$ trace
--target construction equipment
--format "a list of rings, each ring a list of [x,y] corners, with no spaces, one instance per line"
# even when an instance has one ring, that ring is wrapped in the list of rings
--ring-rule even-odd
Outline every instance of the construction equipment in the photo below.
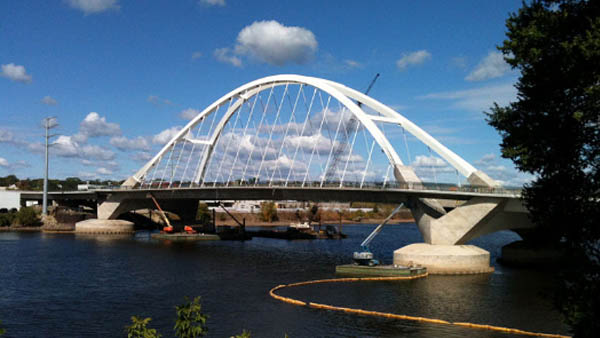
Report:
[[[380,75],[378,72],[371,82],[367,88],[364,94],[367,95],[372,88],[374,84]],[[357,104],[360,108],[362,106],[362,102],[358,102]]]
[[[188,225],[184,226],[184,231],[188,234],[196,234],[197,232],[190,226],[186,226]]]
[[[353,259],[357,264],[362,265],[374,266],[379,264],[378,260],[374,259],[373,253],[369,249],[369,244],[382,229],[385,224],[397,213],[399,212],[404,205],[402,202],[398,207],[395,208],[389,216],[370,233],[367,237],[361,244],[361,251],[353,253]]]
[[[346,130],[340,135],[340,141],[336,144],[338,144],[333,151],[332,161],[327,170],[325,176],[325,180],[328,181],[332,178],[336,171],[342,155],[345,151],[348,144],[350,134],[354,132],[357,126],[358,122],[354,116],[352,116],[345,127]],[[378,72],[370,83],[364,94],[367,95],[380,75]],[[362,102],[357,102],[358,107],[362,107]]]
[[[147,194],[149,195],[158,209],[160,214],[167,225],[168,226],[163,227],[163,230],[161,230],[165,233],[172,233],[174,232],[174,228],[173,227],[170,223],[164,212],[153,195],[151,193]]]

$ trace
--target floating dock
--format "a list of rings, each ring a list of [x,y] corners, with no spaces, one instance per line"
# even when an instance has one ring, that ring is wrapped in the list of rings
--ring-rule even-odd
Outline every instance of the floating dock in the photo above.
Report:
[[[336,266],[336,274],[353,277],[388,277],[411,276],[418,276],[426,273],[427,269],[424,267],[411,267],[392,265],[382,265],[370,266],[354,264],[348,264],[344,265],[340,265]]]
[[[181,233],[175,233],[171,234],[163,233],[156,233],[151,235],[151,238],[156,239],[162,240],[179,241],[197,241],[216,240],[220,240],[219,236],[215,234],[209,234],[199,233],[195,234]]]

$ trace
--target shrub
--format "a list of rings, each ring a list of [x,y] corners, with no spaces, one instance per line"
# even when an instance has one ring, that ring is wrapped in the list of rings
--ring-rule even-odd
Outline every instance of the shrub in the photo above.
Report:
[[[32,207],[22,207],[16,214],[15,219],[15,223],[24,226],[35,226],[40,224],[38,212]]]
[[[191,303],[186,296],[185,303],[179,306],[176,306],[177,317],[174,328],[176,336],[183,338],[200,337],[205,335],[207,331],[206,322],[207,316],[201,312],[200,297],[196,297]]]
[[[0,214],[0,227],[5,227],[9,226],[13,223],[15,218],[15,214],[13,213],[3,213],[5,214]]]
[[[132,323],[130,326],[126,326],[127,338],[160,338],[161,336],[156,329],[147,328],[147,324],[151,321],[151,318],[142,319],[135,316],[131,316]]]
[[[261,212],[260,217],[262,221],[270,222],[279,220],[278,219],[277,214],[277,209],[274,202],[270,201],[272,202],[262,202],[261,205]]]

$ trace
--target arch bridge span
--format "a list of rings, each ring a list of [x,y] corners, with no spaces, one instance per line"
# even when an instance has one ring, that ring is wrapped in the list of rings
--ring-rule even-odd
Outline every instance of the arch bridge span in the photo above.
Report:
[[[401,186],[405,191],[397,202],[404,202],[411,210],[425,241],[432,244],[461,244],[482,234],[502,229],[513,229],[531,226],[519,200],[508,203],[506,198],[469,194],[458,199],[467,201],[450,211],[443,207],[435,193],[409,194],[410,190],[428,190],[431,184],[456,179],[451,189],[460,190],[463,185],[489,189],[499,189],[499,184],[449,149],[408,119],[388,106],[356,90],[330,80],[298,75],[276,75],[259,79],[238,87],[209,105],[194,117],[169,140],[159,152],[122,185],[131,195],[134,191],[163,190],[172,196],[189,194],[189,189],[225,191],[229,188],[241,187],[263,193],[266,188],[280,187],[280,191],[294,191],[299,200],[315,195],[315,188],[326,188],[330,197],[336,194],[329,190],[337,188],[345,198],[357,192],[342,191],[350,186],[367,191],[374,184],[383,189],[368,193],[390,196],[401,196],[386,191],[386,187]],[[114,218],[117,212],[127,209],[127,194],[112,194],[99,207],[99,212]]]
[[[412,161],[406,134],[422,143],[429,151],[428,158],[434,169],[445,163],[444,171],[451,167],[471,185],[494,187],[498,184],[399,113],[370,97],[336,82],[317,78],[297,75],[275,75],[256,80],[231,91],[204,109],[184,127],[144,166],[123,184],[128,187],[167,188],[237,183],[256,184],[260,182],[279,183],[319,181],[325,183],[353,180],[357,182],[380,180],[386,182],[394,179],[399,182],[419,186],[422,180],[410,165]],[[386,129],[399,127],[404,137],[406,165],[386,134]]]

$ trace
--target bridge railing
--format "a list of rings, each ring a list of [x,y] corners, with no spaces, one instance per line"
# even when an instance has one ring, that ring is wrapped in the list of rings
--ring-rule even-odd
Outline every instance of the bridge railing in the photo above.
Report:
[[[118,187],[118,190],[143,189],[183,189],[206,188],[227,188],[249,187],[266,188],[270,187],[279,188],[318,188],[329,189],[333,188],[346,189],[360,189],[401,190],[432,191],[460,192],[471,193],[483,193],[505,195],[521,195],[522,189],[514,187],[497,187],[493,188],[482,186],[463,185],[459,186],[447,183],[409,182],[405,183],[393,182],[361,182],[345,181],[341,185],[339,181],[325,182],[316,181],[312,182],[291,181],[287,182],[255,182],[243,181],[221,182],[205,182],[202,184],[198,184],[190,182],[167,182],[153,181],[134,188],[128,187]]]

